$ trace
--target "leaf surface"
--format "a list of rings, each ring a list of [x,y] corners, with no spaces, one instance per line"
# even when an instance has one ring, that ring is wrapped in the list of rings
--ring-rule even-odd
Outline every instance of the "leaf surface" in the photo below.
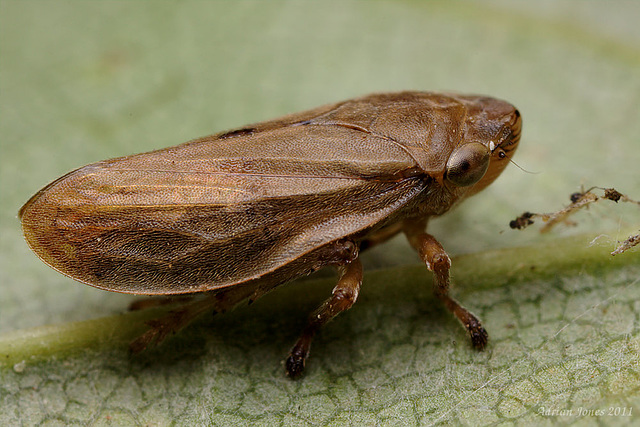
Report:
[[[640,97],[640,35],[638,2],[521,1],[233,2],[160,2],[152,8],[141,2],[18,2],[1,0],[0,27],[0,183],[0,424],[83,423],[108,424],[373,425],[489,424],[512,420],[522,424],[590,422],[624,425],[637,420],[640,398],[638,248],[611,258],[615,242],[639,231],[638,208],[629,204],[606,202],[575,215],[576,225],[541,237],[534,228],[515,233],[507,223],[525,210],[545,212],[561,208],[581,185],[611,187],[640,199],[637,151]],[[454,255],[454,295],[484,320],[491,342],[484,354],[472,351],[461,328],[430,295],[430,276],[403,240],[398,238],[366,254],[366,280],[358,304],[326,327],[314,343],[306,377],[295,383],[284,378],[282,362],[309,312],[329,294],[335,280],[330,274],[287,285],[253,304],[213,318],[206,316],[160,347],[134,358],[127,355],[126,342],[140,331],[151,312],[124,313],[132,298],[80,285],[46,267],[26,248],[16,216],[21,205],[44,184],[79,166],[102,159],[174,145],[197,137],[372,92],[409,89],[485,93],[514,102],[524,116],[523,140],[514,161],[534,175],[511,166],[496,183],[429,228]]]

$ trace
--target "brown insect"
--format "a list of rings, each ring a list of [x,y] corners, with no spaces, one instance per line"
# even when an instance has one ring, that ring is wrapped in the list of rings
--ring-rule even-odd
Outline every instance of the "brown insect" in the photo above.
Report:
[[[321,326],[356,302],[363,275],[358,253],[403,231],[433,275],[435,294],[466,328],[476,349],[484,349],[488,335],[477,318],[448,295],[450,260],[440,243],[425,231],[428,219],[445,213],[456,204],[486,187],[505,169],[519,142],[521,127],[520,113],[509,103],[488,97],[419,92],[402,92],[366,96],[191,141],[175,147],[94,163],[69,173],[40,190],[20,210],[24,235],[31,249],[49,266],[72,278],[98,288],[125,293],[164,296],[205,293],[150,324],[150,330],[131,344],[136,352],[178,330],[206,310],[224,311],[245,299],[253,300],[276,286],[329,265],[337,266],[341,275],[332,295],[313,313],[285,363],[288,376],[297,377],[303,370],[313,336]]]

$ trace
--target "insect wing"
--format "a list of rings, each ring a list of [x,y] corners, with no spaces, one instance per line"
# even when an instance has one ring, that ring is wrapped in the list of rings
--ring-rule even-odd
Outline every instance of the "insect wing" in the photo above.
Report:
[[[423,190],[423,182],[417,177],[402,177],[398,172],[415,168],[416,163],[401,147],[385,139],[345,126],[300,124],[298,114],[293,123],[266,122],[270,126],[248,128],[198,140],[172,148],[100,162],[81,168],[61,178],[39,192],[21,210],[24,233],[31,248],[50,266],[75,279],[97,287],[119,292],[145,294],[176,294],[212,290],[260,278],[335,240],[356,234],[374,226],[390,216]],[[307,272],[322,266],[322,259],[312,266],[303,266]],[[301,271],[292,271],[282,281],[299,275]]]

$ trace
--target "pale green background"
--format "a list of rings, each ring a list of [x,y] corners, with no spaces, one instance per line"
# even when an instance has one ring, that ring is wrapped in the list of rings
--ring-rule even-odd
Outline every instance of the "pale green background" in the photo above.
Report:
[[[602,244],[612,247],[620,229],[638,229],[638,209],[609,204],[582,213],[576,230],[561,230],[542,240],[535,230],[511,232],[507,222],[525,210],[546,211],[561,208],[581,185],[613,186],[640,199],[640,71],[640,1],[478,1],[456,2],[384,1],[72,2],[0,1],[0,336],[47,324],[62,324],[121,313],[132,298],[98,291],[61,276],[41,263],[23,242],[16,211],[41,186],[72,169],[96,160],[164,147],[218,131],[371,92],[410,89],[484,93],[509,100],[521,110],[525,133],[515,161],[534,175],[511,166],[493,186],[431,228],[453,254],[524,245],[574,232],[603,232]],[[458,295],[483,317],[494,340],[489,352],[478,356],[466,347],[465,335],[432,301],[421,282],[407,304],[393,290],[393,279],[369,296],[364,284],[360,312],[355,309],[332,324],[317,341],[305,380],[289,384],[279,365],[308,311],[330,290],[330,284],[311,292],[287,292],[280,314],[268,309],[242,310],[203,324],[198,336],[167,345],[141,361],[130,361],[121,345],[84,356],[74,355],[0,372],[0,424],[13,423],[18,416],[27,423],[107,422],[107,415],[120,422],[215,424],[233,419],[271,424],[323,424],[343,422],[429,424],[436,421],[489,423],[503,420],[573,422],[579,419],[535,416],[540,406],[575,407],[579,401],[591,408],[634,404],[638,414],[638,366],[627,359],[610,372],[593,365],[568,368],[585,360],[543,346],[532,356],[531,342],[547,343],[566,323],[595,305],[623,301],[610,309],[621,317],[604,324],[593,318],[598,330],[616,330],[613,342],[597,340],[593,351],[618,351],[615,343],[638,347],[638,283],[633,281],[638,252],[624,268],[549,282],[542,279],[473,294],[473,283],[466,283]],[[371,269],[418,262],[400,238],[366,256],[366,265]],[[549,369],[566,370],[565,384],[552,375],[556,389],[547,390],[538,377]],[[522,359],[527,367],[519,378],[503,369]],[[591,368],[601,373],[591,385],[578,379],[577,368],[591,376]],[[620,393],[613,392],[611,374],[625,378]],[[586,418],[582,421],[626,423],[628,419]],[[515,325],[512,333],[499,333],[501,324]],[[511,398],[518,410],[505,409]],[[224,327],[225,334],[208,331]]]

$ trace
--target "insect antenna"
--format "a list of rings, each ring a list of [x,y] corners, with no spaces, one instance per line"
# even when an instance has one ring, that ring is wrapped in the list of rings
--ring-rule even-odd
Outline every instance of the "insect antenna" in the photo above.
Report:
[[[516,163],[511,159],[509,159],[509,162],[516,166],[519,169],[526,173],[531,174],[538,174],[541,172],[535,172],[529,171],[525,169]]]

